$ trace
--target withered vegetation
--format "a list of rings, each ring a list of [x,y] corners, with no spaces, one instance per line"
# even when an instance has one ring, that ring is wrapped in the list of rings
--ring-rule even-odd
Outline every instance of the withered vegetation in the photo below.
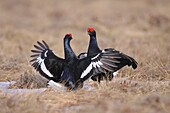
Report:
[[[35,92],[19,93],[6,93],[2,90],[0,90],[0,113],[6,113],[10,112],[17,113],[68,113],[132,113],[136,112],[141,113],[168,113],[170,110],[170,31],[170,4],[169,0],[114,0],[96,1],[82,0],[66,1],[52,0],[48,1],[44,0],[31,0],[27,1],[19,0],[0,0],[0,49],[0,81],[15,81],[17,82],[9,87],[11,89],[21,88],[22,89],[36,89],[46,87],[46,80],[39,75],[31,66],[29,62],[31,53],[30,50],[33,49],[33,45],[38,41],[45,40],[58,56],[63,57],[63,38],[66,33],[73,33],[73,40],[71,44],[76,54],[86,51],[89,40],[86,29],[89,27],[94,27],[97,32],[97,37],[99,45],[102,48],[112,47],[135,58],[138,62],[138,67],[135,71],[127,67],[123,68],[115,78],[110,82],[104,82],[99,85],[95,82],[87,81],[94,90],[82,89],[75,91],[66,91],[62,92],[47,88],[47,90],[39,93]]]

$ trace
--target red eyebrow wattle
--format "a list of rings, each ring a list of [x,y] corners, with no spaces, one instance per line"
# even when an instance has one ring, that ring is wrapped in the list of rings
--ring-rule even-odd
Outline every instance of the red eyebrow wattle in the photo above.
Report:
[[[94,31],[94,28],[88,28],[87,31],[92,32]]]

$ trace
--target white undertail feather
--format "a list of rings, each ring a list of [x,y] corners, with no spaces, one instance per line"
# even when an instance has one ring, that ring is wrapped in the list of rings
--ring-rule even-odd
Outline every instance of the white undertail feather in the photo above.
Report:
[[[48,82],[48,87],[50,87],[56,90],[66,90],[67,89],[63,84],[54,82],[55,81],[51,80]]]
[[[113,72],[113,76],[115,77],[118,73],[120,71],[115,71],[117,72]]]

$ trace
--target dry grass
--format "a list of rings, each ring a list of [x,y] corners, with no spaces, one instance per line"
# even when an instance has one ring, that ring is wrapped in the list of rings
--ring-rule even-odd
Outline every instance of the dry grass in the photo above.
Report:
[[[28,72],[24,72],[23,75],[22,73],[19,79],[20,80],[17,80],[15,84],[11,84],[9,88],[11,89],[14,88],[22,88],[20,89],[26,88],[30,89],[35,88],[42,88],[47,86],[47,80],[39,75],[32,75]]]
[[[12,88],[30,88],[28,89],[45,87],[46,80],[45,80],[36,73],[30,65],[29,61],[30,51],[37,40],[45,40],[56,53],[59,56],[63,57],[63,38],[66,33],[73,33],[73,40],[71,44],[77,54],[86,51],[89,39],[86,31],[87,27],[94,26],[97,32],[98,41],[101,48],[112,47],[125,53],[135,58],[139,64],[137,69],[133,70],[129,68],[125,68],[120,71],[118,76],[113,81],[99,85],[89,82],[96,90],[90,90],[82,89],[75,91],[71,91],[61,92],[48,89],[44,92],[38,93],[6,94],[0,90],[0,113],[7,113],[11,112],[18,113],[52,113],[56,112],[63,113],[101,113],[105,112],[110,113],[132,113],[136,112],[141,113],[168,113],[170,110],[170,46],[170,13],[170,2],[167,0],[119,0],[91,1],[85,0],[65,1],[53,0],[47,1],[43,0],[31,0],[27,1],[17,0],[0,0],[0,49],[1,47],[0,56],[0,81],[17,81],[17,83],[9,87]]]

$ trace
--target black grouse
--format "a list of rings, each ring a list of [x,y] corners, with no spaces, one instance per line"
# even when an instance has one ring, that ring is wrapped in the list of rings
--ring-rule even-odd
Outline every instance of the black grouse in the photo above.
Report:
[[[83,53],[79,55],[79,58],[77,58],[75,54],[72,54],[73,53],[74,53],[70,46],[70,44],[66,44],[70,47],[66,47],[69,48],[67,53],[69,54],[64,57],[70,56],[67,59],[67,65],[64,70],[65,70],[62,76],[71,77],[76,77],[74,78],[73,78],[75,85],[75,89],[79,86],[83,86],[83,82],[89,78],[91,77],[95,77],[94,79],[98,79],[96,77],[104,77],[108,75],[112,80],[112,74],[123,67],[127,65],[130,66],[132,66],[134,69],[137,68],[137,62],[132,58],[111,48],[106,49],[102,50],[99,49],[97,43],[96,38],[96,34],[94,30],[93,28],[93,31],[89,31],[90,38],[90,42],[89,47],[87,54]],[[95,35],[92,34],[94,33]],[[103,78],[98,78],[101,79]],[[70,55],[71,53],[72,55]],[[109,76],[108,74],[109,72]],[[111,75],[110,74],[111,72]]]
[[[97,72],[98,73],[100,73],[100,71],[105,72],[105,68],[109,70],[109,69],[113,69],[102,62],[97,60],[100,60],[100,56],[105,57],[107,57],[110,53],[110,51],[103,50],[102,55],[98,55],[91,57],[87,57],[89,56],[79,59],[75,54],[70,45],[70,42],[72,38],[72,37],[71,33],[70,35],[66,35],[65,39],[64,37],[64,42],[65,60],[65,65],[61,75],[61,81],[65,81],[67,83],[66,86],[68,85],[68,88],[70,85],[72,90],[83,87],[83,82],[89,78]],[[109,64],[107,65],[112,65],[112,62],[108,61],[105,62]],[[102,58],[102,60],[105,60],[107,58]],[[104,67],[103,69],[102,67],[103,65]],[[101,69],[100,67],[101,66]]]
[[[69,66],[70,62],[74,61],[74,57],[75,55],[71,48],[70,47],[70,40],[72,39],[72,35],[70,34],[66,34],[64,38],[64,45],[65,59],[60,58],[54,54],[54,53],[49,47],[45,41],[44,42],[43,40],[41,44],[38,40],[37,43],[39,45],[35,45],[33,46],[37,49],[35,50],[30,50],[35,54],[31,55],[31,57],[35,57],[29,62],[33,62],[32,65],[40,74],[49,80],[51,80],[48,82],[53,82],[57,84],[55,85],[61,85],[56,83],[62,83],[67,87],[70,89],[74,89],[75,87],[75,78],[78,79],[78,78],[71,76],[71,74],[66,75],[65,73],[67,72],[67,67]]]
[[[82,59],[82,58],[89,57],[94,61],[91,64],[94,69],[91,79],[94,81],[98,81],[100,84],[100,81],[104,79],[108,80],[112,80],[112,79],[114,76],[115,72],[116,72],[123,67],[127,65],[130,66],[132,66],[133,69],[136,69],[137,67],[137,63],[133,58],[122,53],[112,48],[110,48],[102,50],[99,49],[98,44],[96,38],[96,30],[95,32],[94,28],[88,28],[88,33],[90,37],[89,47],[88,48],[88,52],[86,53],[81,53],[78,57]]]
[[[69,84],[73,85],[72,86],[72,89],[82,88],[83,86],[83,82],[88,79],[91,75],[93,71],[92,72],[92,68],[88,69],[90,64],[91,64],[91,58],[89,57],[84,58],[80,59],[76,56],[70,45],[70,42],[72,38],[72,35],[70,35],[66,37],[64,43],[65,43],[64,45],[65,57],[65,61],[67,65],[65,66],[62,74],[63,78],[69,78]],[[85,71],[89,70],[88,71],[88,72]],[[84,76],[85,75],[87,76]]]

